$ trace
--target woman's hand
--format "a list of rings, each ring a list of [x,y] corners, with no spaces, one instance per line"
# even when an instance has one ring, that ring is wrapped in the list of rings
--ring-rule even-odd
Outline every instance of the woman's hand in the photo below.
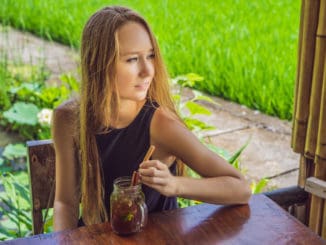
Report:
[[[139,171],[141,178],[142,183],[156,190],[162,194],[166,196],[175,196],[177,193],[177,177],[171,174],[167,165],[163,163],[158,160],[147,160],[149,161],[145,161],[140,164]]]

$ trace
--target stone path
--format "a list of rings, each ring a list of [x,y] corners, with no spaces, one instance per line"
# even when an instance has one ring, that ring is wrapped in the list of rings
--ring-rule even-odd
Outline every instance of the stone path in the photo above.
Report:
[[[212,97],[219,105],[207,105],[213,113],[213,115],[204,119],[218,128],[206,134],[212,142],[218,146],[232,153],[239,149],[250,138],[249,144],[240,157],[242,168],[246,170],[246,176],[251,179],[256,181],[263,177],[271,177],[267,187],[268,189],[285,187],[297,184],[299,159],[299,155],[293,152],[290,146],[292,122],[280,120],[249,109],[240,105],[214,97]],[[9,29],[5,31],[0,31],[0,54],[6,53],[9,60],[15,60],[32,64],[38,64],[43,61],[52,74],[50,78],[51,81],[56,80],[61,73],[70,72],[76,74],[78,53],[66,46],[56,43],[45,41],[28,33],[24,33],[13,29]],[[0,131],[0,146],[5,144],[9,141],[15,141],[19,140],[18,138]],[[183,98],[186,98],[192,95],[191,90],[185,88]]]

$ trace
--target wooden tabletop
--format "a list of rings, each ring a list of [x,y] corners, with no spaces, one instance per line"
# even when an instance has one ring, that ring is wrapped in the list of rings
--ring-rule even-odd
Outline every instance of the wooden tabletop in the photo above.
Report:
[[[141,233],[124,237],[119,236],[113,233],[109,223],[105,223],[66,231],[34,236],[32,237],[12,240],[4,242],[3,244],[110,244],[119,245],[140,244],[144,245],[177,244],[192,244],[196,245],[205,244],[244,244],[253,245],[257,244],[261,245],[304,244],[310,245],[315,244],[326,244],[326,241],[322,239],[264,195],[253,195],[248,205],[227,206],[206,204],[202,204],[186,208],[150,214],[147,225]]]

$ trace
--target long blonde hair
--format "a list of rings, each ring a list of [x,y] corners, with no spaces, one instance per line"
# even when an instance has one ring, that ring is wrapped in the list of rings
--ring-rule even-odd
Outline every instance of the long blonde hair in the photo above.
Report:
[[[125,7],[113,6],[103,8],[93,14],[85,25],[82,36],[81,49],[81,60],[82,78],[80,104],[80,126],[79,131],[80,135],[81,167],[81,193],[82,213],[83,221],[87,224],[97,223],[108,220],[108,217],[103,198],[104,196],[102,173],[96,141],[95,134],[104,126],[110,126],[112,119],[117,118],[117,108],[119,108],[119,99],[116,91],[115,80],[115,70],[118,53],[117,31],[121,26],[130,21],[139,23],[145,27],[151,39],[155,55],[154,63],[155,71],[155,75],[148,92],[148,96],[149,100],[155,101],[161,106],[168,109],[173,113],[177,115],[170,93],[167,72],[161,56],[157,42],[148,24],[139,14]]]

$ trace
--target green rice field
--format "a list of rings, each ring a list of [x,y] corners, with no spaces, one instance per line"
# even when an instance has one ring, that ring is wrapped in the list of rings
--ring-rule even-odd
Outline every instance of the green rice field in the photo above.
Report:
[[[225,98],[258,110],[267,114],[290,120],[292,116],[292,112],[296,71],[299,22],[301,0],[255,0],[251,1],[237,0],[226,0],[222,1],[212,0],[201,1],[195,0],[146,0],[115,1],[93,0],[1,0],[0,21],[4,24],[34,33],[48,39],[60,42],[69,45],[78,49],[83,26],[91,14],[101,7],[111,4],[129,6],[143,15],[150,23],[161,47],[171,77],[188,73],[196,73],[205,78],[204,82],[198,85],[199,89],[213,95]]]

